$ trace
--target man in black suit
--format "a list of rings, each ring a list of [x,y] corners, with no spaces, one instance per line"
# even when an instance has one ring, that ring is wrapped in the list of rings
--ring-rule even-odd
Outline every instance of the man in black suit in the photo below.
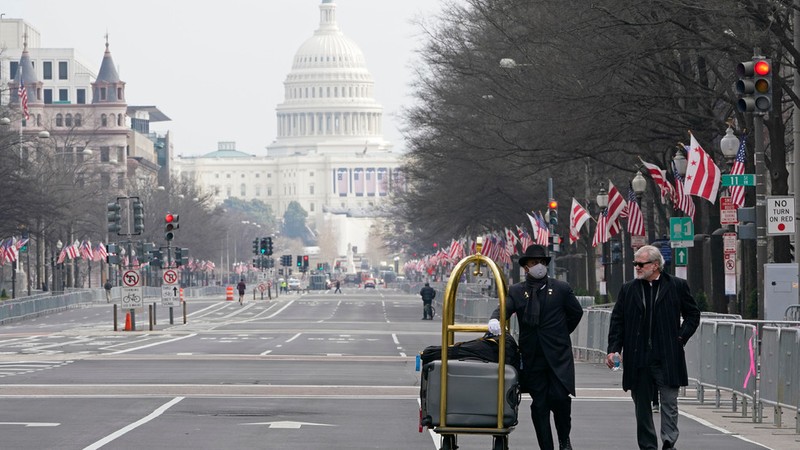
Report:
[[[559,442],[559,450],[571,450],[570,436],[571,426],[571,395],[575,395],[575,370],[570,335],[580,321],[584,312],[568,283],[547,277],[547,267],[551,259],[542,245],[533,245],[527,248],[519,263],[526,273],[525,281],[510,286],[506,300],[506,311],[507,319],[516,312],[519,325],[519,338],[522,366],[520,381],[523,392],[529,392],[532,398],[531,413],[539,448],[545,450],[554,450],[554,445],[549,416],[552,411]],[[499,307],[493,313],[489,322],[489,331],[493,334],[500,334]]]
[[[700,312],[685,280],[662,273],[664,259],[659,249],[646,244],[634,253],[636,278],[624,284],[621,288],[612,312],[608,337],[607,366],[613,367],[613,355],[621,351],[624,364],[622,386],[625,391],[630,390],[635,407],[638,445],[640,449],[658,450],[658,438],[655,431],[651,405],[654,388],[659,391],[661,412],[661,436],[664,449],[674,449],[678,438],[678,387],[688,385],[688,375],[684,350],[685,345],[700,324]]]

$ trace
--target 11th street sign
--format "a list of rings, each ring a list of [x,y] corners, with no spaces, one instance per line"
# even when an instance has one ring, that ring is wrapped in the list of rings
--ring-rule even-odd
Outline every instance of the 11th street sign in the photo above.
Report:
[[[741,174],[735,175],[725,174],[721,176],[722,186],[756,186],[756,178],[755,174]]]

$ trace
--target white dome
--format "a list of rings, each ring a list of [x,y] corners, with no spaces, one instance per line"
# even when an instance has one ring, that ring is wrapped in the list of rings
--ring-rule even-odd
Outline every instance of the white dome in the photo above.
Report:
[[[335,68],[366,69],[364,55],[355,42],[336,29],[334,32],[318,30],[315,35],[304,42],[295,54],[292,70]]]

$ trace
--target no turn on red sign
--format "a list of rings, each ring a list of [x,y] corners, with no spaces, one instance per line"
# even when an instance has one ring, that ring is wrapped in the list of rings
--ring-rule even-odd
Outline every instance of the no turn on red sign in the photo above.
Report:
[[[767,231],[767,235],[790,235],[795,233],[795,209],[794,198],[789,196],[783,196],[779,197],[767,197],[766,213]]]

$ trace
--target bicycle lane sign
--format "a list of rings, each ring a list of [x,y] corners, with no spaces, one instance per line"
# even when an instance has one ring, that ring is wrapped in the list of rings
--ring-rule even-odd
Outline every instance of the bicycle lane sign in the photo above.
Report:
[[[123,285],[121,288],[120,302],[123,309],[143,308],[143,289],[141,285],[141,278],[140,273],[136,270],[126,270],[123,274],[122,279]]]

